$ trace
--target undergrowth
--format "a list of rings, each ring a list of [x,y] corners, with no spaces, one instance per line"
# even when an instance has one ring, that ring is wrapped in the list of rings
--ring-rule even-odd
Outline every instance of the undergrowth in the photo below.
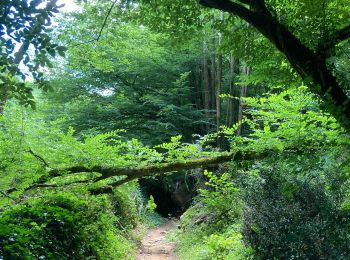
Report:
[[[142,198],[137,186],[132,183],[118,188],[111,194],[93,196],[71,191],[43,192],[25,200],[19,204],[7,207],[0,215],[0,259],[129,259],[134,259],[134,255],[138,243],[142,236],[143,227],[139,225],[144,216],[139,214],[140,207],[144,207],[140,202]],[[139,229],[139,235],[132,230]]]
[[[201,189],[194,205],[185,212],[180,219],[180,223],[181,229],[172,235],[172,240],[177,241],[177,253],[181,259],[188,259],[188,256],[195,260],[212,259],[249,259],[252,255],[252,249],[246,246],[243,240],[242,234],[240,232],[242,223],[240,219],[242,208],[236,189],[228,174],[218,176],[211,172],[206,171],[205,174],[209,180],[206,183],[207,189]]]

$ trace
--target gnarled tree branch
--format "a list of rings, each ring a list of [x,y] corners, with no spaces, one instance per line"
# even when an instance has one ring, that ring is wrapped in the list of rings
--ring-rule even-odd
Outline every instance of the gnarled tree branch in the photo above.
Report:
[[[266,7],[263,0],[258,0],[258,10],[249,10],[241,4],[227,0],[199,0],[200,4],[204,6],[228,12],[237,16],[249,23],[253,26],[263,35],[280,51],[285,55],[291,65],[307,83],[311,92],[319,96],[324,102],[328,110],[338,121],[341,125],[349,131],[350,129],[350,102],[349,98],[337,81],[335,77],[327,66],[327,56],[322,53],[315,53],[298,39],[286,26],[276,19]],[[338,40],[347,37],[349,29],[347,27],[338,32]]]

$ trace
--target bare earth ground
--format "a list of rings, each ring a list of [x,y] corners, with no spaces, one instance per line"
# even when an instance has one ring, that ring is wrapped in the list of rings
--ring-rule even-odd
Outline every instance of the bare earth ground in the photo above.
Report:
[[[165,237],[169,232],[170,230],[174,229],[175,225],[174,221],[169,220],[162,225],[156,228],[149,230],[141,242],[141,246],[140,251],[136,259],[139,260],[179,260],[175,255],[174,250],[174,244],[170,242],[165,241]]]

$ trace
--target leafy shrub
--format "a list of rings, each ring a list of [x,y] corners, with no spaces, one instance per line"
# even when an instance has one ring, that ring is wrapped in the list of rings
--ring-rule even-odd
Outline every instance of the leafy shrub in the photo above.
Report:
[[[156,203],[154,202],[154,198],[151,194],[147,204],[147,208],[150,212],[154,212],[157,207]]]
[[[246,247],[242,235],[239,231],[234,230],[238,228],[229,227],[227,231],[223,234],[213,234],[208,237],[205,241],[207,249],[204,254],[202,259],[224,260],[237,259],[237,260],[242,259],[251,259],[253,251],[250,247]]]
[[[237,200],[235,200],[235,193],[239,190],[235,186],[232,180],[230,180],[228,173],[224,173],[219,175],[219,176],[211,172],[205,170],[203,174],[209,179],[205,184],[207,188],[205,189],[199,189],[199,198],[200,202],[204,204],[208,211],[209,212],[216,212],[220,214],[225,214],[229,212],[234,210],[237,206]]]
[[[276,156],[262,164],[254,166],[258,169],[259,174],[252,174],[246,178],[245,198],[246,206],[244,212],[244,238],[254,248],[257,258],[263,259],[350,259],[349,249],[350,235],[349,229],[350,211],[346,206],[349,199],[345,188],[348,184],[348,177],[345,177],[334,158],[327,156],[320,160],[316,160],[317,156],[297,156],[289,155],[288,160],[285,154],[279,157]]]
[[[54,194],[47,194],[42,198],[33,199],[26,203],[14,206],[1,213],[0,226],[0,258],[11,259],[15,258],[26,259],[80,259],[84,258],[101,259],[127,259],[131,256],[132,250],[132,246],[115,227],[115,219],[113,215],[110,203],[106,196],[85,198],[76,196],[66,192],[61,192]]]
[[[217,175],[212,172],[205,171],[204,173],[208,180],[206,183],[206,189],[200,189],[197,199],[197,203],[186,211],[181,218],[181,230],[176,235],[179,241],[178,249],[179,253],[185,260],[187,256],[191,255],[191,259],[218,259],[249,259],[252,254],[252,250],[246,246],[240,233],[241,226],[240,222],[241,210],[241,203],[237,194],[237,190],[228,173]]]

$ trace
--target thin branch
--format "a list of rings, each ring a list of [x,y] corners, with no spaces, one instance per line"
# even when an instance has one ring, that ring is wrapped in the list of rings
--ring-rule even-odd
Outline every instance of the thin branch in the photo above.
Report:
[[[60,184],[61,185],[54,183],[50,184],[46,183],[39,183],[35,184],[35,183],[26,188],[25,191],[32,190],[30,189],[37,188],[53,188],[66,187],[70,185],[77,184],[81,184],[90,183],[94,180],[88,179],[84,179],[86,180],[78,180],[66,183]]]
[[[41,162],[42,162],[42,163],[45,167],[50,168],[49,164],[48,164],[44,158],[37,154],[33,152],[31,148],[29,148],[28,152],[31,154]]]
[[[106,15],[103,23],[101,27],[97,37],[87,41],[75,44],[67,47],[75,47],[86,44],[97,41],[99,41],[99,40],[102,35],[102,33],[107,23],[107,21],[110,15],[113,8],[116,4],[118,1],[119,0],[115,0],[110,7]]]
[[[119,0],[115,0],[108,11],[106,16],[105,17],[104,21],[99,33],[97,38],[96,39],[97,42],[100,38],[102,34],[102,32],[103,30],[106,25],[108,18],[109,17],[111,12],[113,8],[117,2]]]
[[[4,197],[6,197],[12,200],[16,199],[14,198],[7,194],[8,193],[0,190],[0,194]]]
[[[61,188],[59,187],[65,188],[70,185],[77,184],[81,184],[92,183],[96,180],[94,179],[84,179],[82,180],[77,180],[66,183],[61,184],[51,183],[52,184],[46,183],[42,183],[40,182],[34,183],[30,185],[23,190],[22,189],[23,192],[31,190],[37,188]],[[7,192],[0,191],[0,193],[7,197],[11,198],[8,194],[18,191],[21,191],[18,189],[13,187],[5,191]]]
[[[38,187],[44,188],[49,187],[53,188],[52,187],[58,188],[56,187],[61,187],[57,184],[51,184],[43,183],[39,183],[37,184],[33,184],[31,185],[27,188],[24,190],[29,190],[35,188],[40,188]]]

